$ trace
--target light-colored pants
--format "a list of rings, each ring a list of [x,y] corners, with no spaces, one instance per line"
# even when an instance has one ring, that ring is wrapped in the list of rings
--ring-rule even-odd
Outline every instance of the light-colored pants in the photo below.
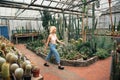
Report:
[[[55,44],[49,43],[50,51],[46,58],[46,61],[50,60],[50,59],[53,54],[55,58],[57,63],[59,64],[60,62],[60,57],[58,52],[56,48],[56,45]]]

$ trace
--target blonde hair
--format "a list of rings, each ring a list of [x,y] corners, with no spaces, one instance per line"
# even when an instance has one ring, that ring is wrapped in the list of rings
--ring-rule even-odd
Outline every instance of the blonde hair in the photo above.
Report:
[[[56,27],[55,26],[51,26],[50,29],[50,33],[52,33],[55,28],[56,30]]]

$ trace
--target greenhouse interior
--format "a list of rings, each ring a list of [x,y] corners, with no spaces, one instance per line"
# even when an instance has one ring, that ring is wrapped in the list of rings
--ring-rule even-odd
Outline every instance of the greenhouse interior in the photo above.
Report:
[[[0,0],[0,80],[120,80],[120,49],[120,0]]]

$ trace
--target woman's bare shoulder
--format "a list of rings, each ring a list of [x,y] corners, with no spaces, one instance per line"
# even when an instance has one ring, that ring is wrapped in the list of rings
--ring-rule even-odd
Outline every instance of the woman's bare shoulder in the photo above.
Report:
[[[52,35],[50,33],[48,37],[51,38]]]

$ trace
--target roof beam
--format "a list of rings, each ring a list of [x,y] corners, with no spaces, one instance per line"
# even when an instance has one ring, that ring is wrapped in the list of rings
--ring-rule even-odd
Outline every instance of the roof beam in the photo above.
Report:
[[[88,2],[76,5],[73,5],[72,7],[68,7],[70,8],[68,9],[78,7],[83,5],[87,5],[92,2],[97,1],[99,0],[92,0],[88,1]]]
[[[1,7],[14,8],[21,9],[25,9],[26,8],[26,10],[31,10],[40,11],[44,11],[45,9],[32,8],[28,7],[30,8],[23,7],[25,6],[14,6],[2,4],[0,4],[0,8]],[[64,11],[65,14],[71,14],[78,15],[82,13],[74,12]],[[54,10],[48,10],[49,12],[62,13],[62,11],[60,10],[56,10],[58,11]]]
[[[37,0],[35,0],[29,4],[28,7],[29,7],[34,4]],[[26,8],[23,10],[18,14],[16,14],[16,18],[18,16],[26,10]]]
[[[47,9],[45,8],[50,9],[61,10],[62,13],[63,10],[66,11],[79,13],[83,13],[81,12],[76,10],[72,10],[60,8],[53,7],[41,5],[33,4],[32,5],[30,4],[17,2],[9,1],[0,1],[0,4],[4,6],[5,5],[14,7],[14,6],[18,7],[16,6],[20,7],[18,8],[23,7],[22,9],[26,9],[28,5],[29,6],[30,5],[31,6],[40,8],[41,7]],[[26,6],[26,7],[25,8],[25,6]]]
[[[41,21],[41,18],[29,17],[19,17],[15,18],[14,16],[0,16],[0,19],[3,19],[4,18],[8,20],[34,20]]]

